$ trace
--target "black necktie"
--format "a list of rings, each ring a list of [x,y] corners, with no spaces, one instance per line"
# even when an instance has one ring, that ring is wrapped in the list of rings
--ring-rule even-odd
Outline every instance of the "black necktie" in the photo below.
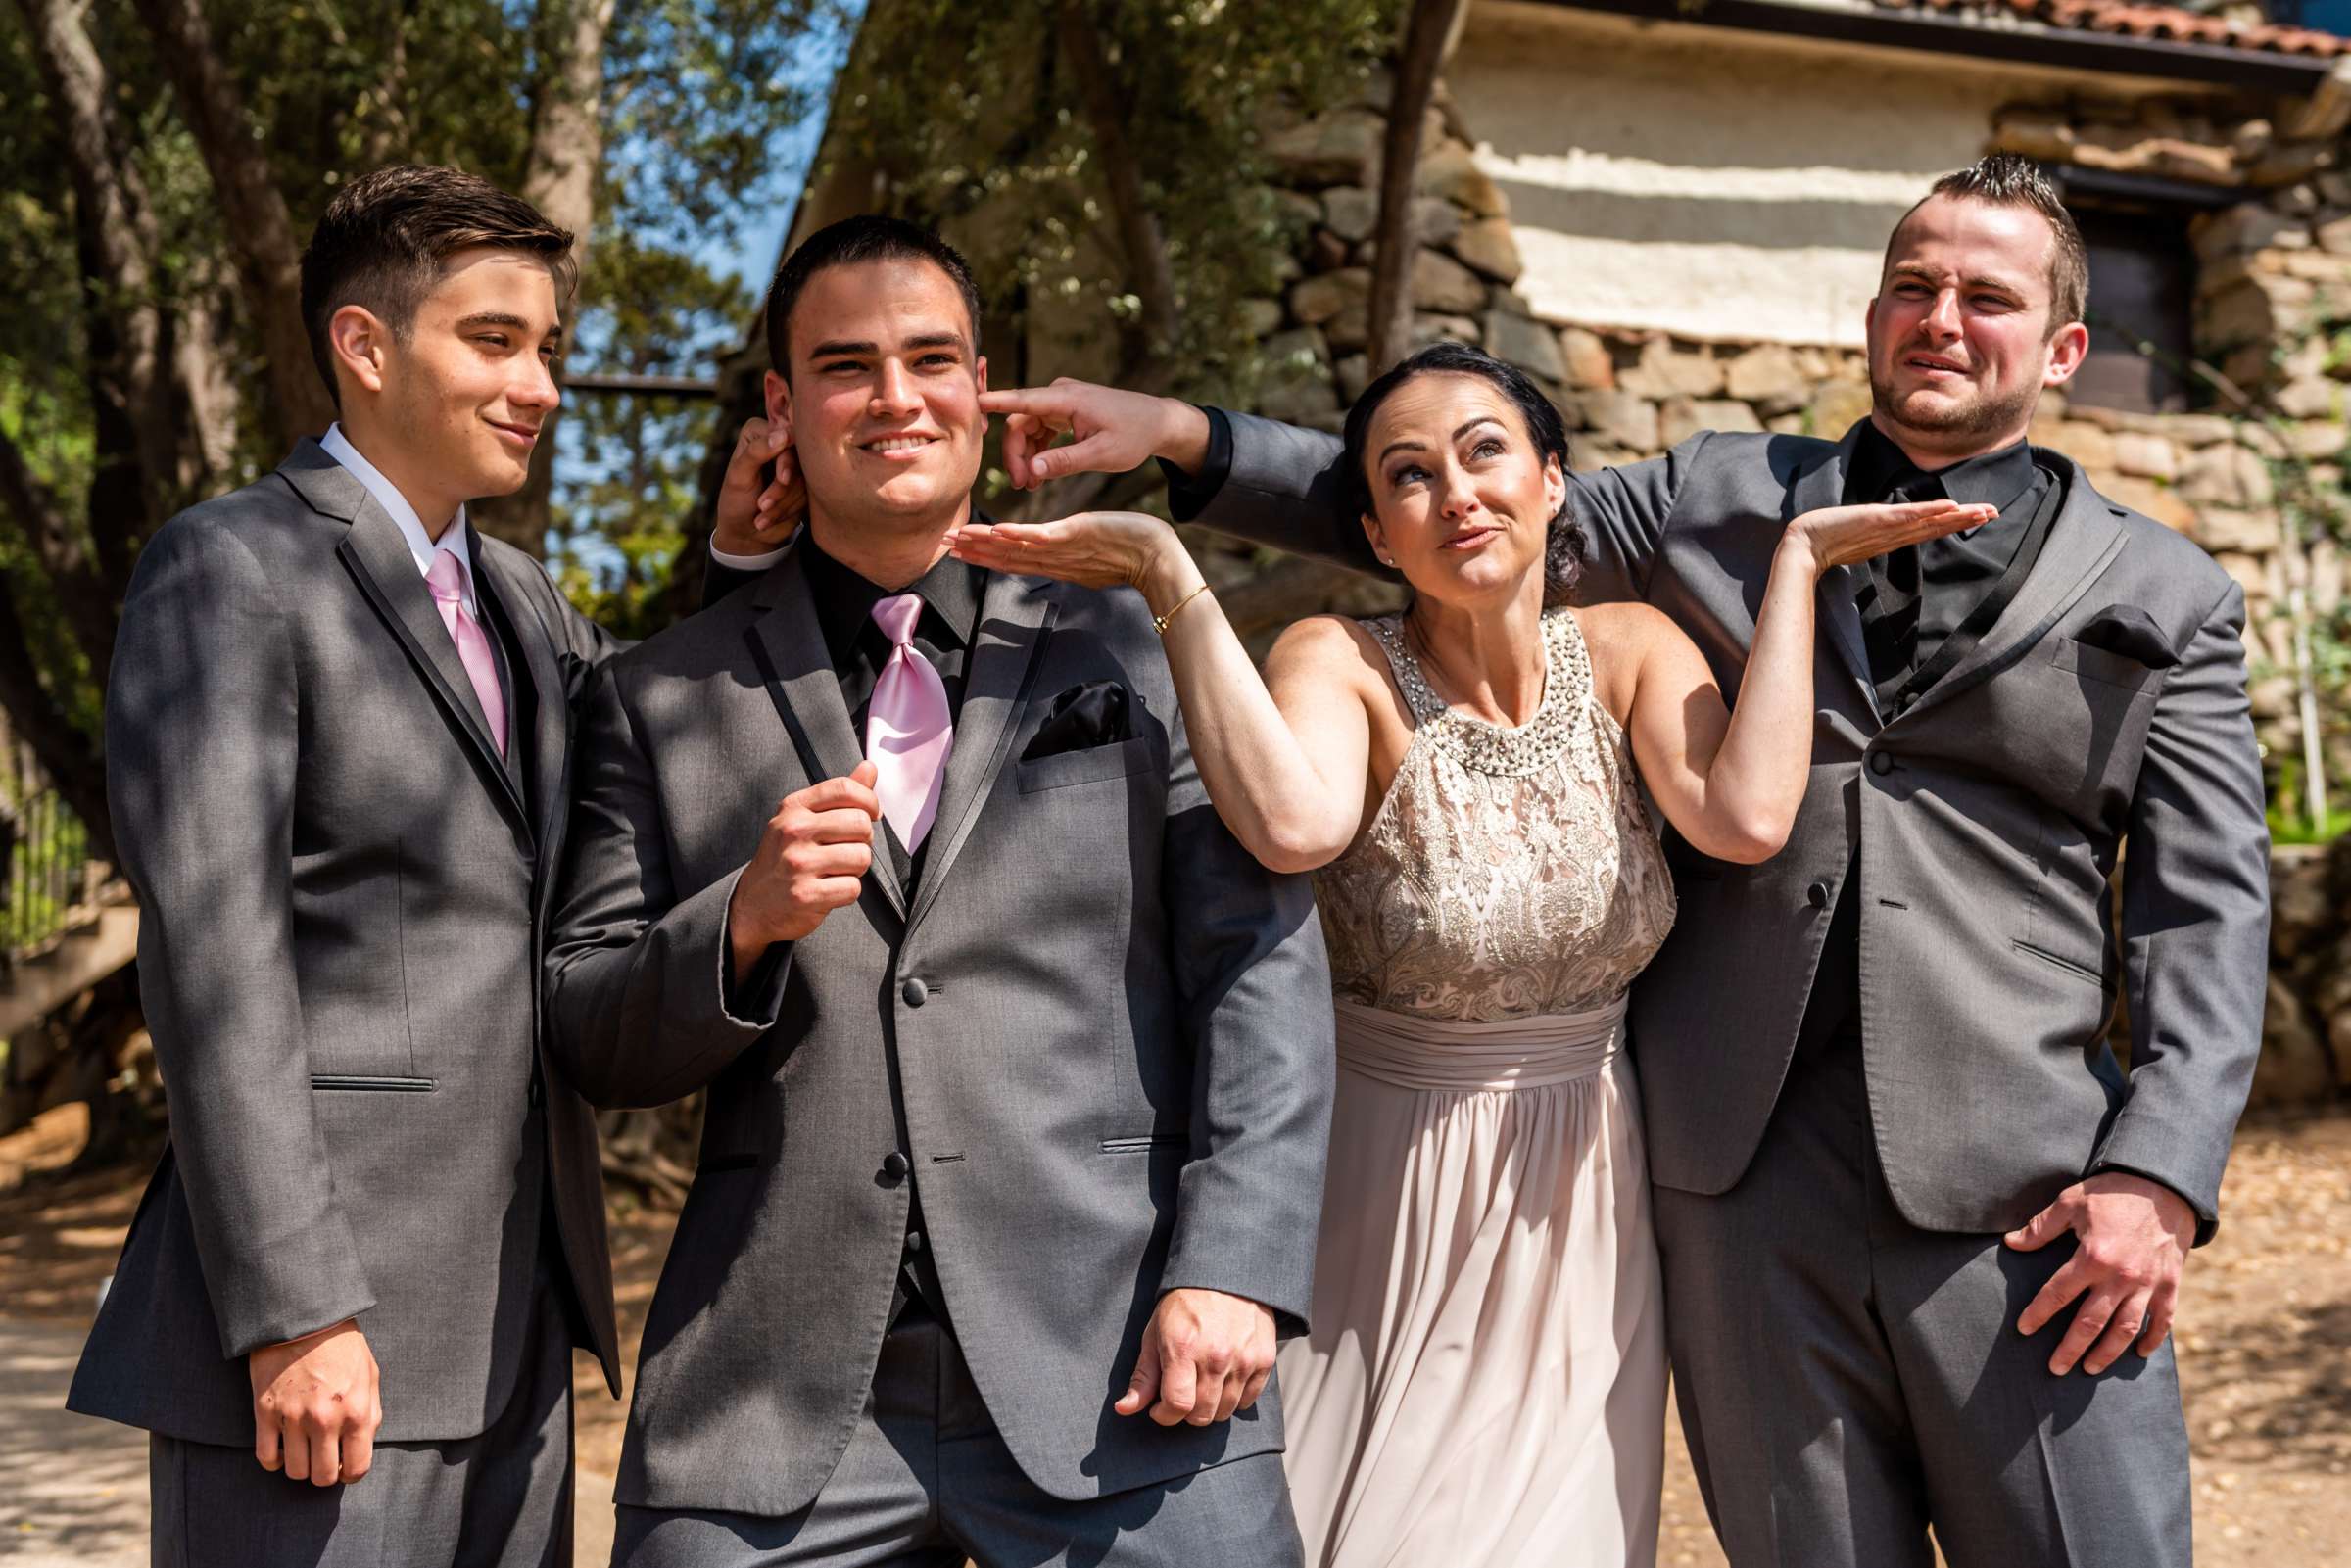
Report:
[[[1867,565],[1873,592],[1869,605],[1862,606],[1864,640],[1871,666],[1871,674],[1883,705],[1915,668],[1920,613],[1920,565],[1917,546],[1905,546],[1871,559]],[[1941,495],[1941,485],[1929,476],[1894,488],[1882,499],[1885,504],[1900,504]]]

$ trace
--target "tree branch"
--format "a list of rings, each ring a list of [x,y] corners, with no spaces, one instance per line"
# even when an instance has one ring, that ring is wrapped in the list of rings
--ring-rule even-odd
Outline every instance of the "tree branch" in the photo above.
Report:
[[[117,858],[99,750],[93,739],[73,724],[41,681],[24,633],[24,617],[11,611],[0,615],[0,706],[6,709],[11,730],[30,747],[41,769],[89,832],[93,855],[113,862]]]
[[[110,665],[117,620],[113,594],[74,535],[66,514],[53,493],[33,472],[17,444],[0,427],[0,506],[15,517],[20,534],[30,544],[69,629],[102,684]]]
[[[1412,202],[1425,118],[1432,99],[1439,69],[1457,29],[1465,0],[1414,0],[1394,71],[1394,86],[1385,129],[1379,210],[1374,241],[1374,268],[1368,308],[1372,374],[1380,373],[1402,359],[1411,341],[1411,282],[1418,241],[1412,228]]]
[[[237,281],[249,314],[262,338],[272,419],[283,447],[323,433],[334,417],[332,403],[315,369],[300,308],[300,255],[289,214],[240,90],[221,63],[199,0],[135,0],[136,10],[155,37],[183,118],[192,130],[222,209],[223,228],[236,259]]]

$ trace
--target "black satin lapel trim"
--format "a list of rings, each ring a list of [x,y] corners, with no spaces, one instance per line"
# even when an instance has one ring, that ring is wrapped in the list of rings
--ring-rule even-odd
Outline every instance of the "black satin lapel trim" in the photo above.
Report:
[[[1859,715],[1876,724],[1880,718],[1857,603],[1859,568],[1845,565],[1824,574],[1818,588],[1818,614],[1825,641],[1844,668]],[[1861,426],[1857,423],[1818,464],[1797,478],[1789,493],[1784,523],[1815,510],[1842,504],[1845,479],[1858,442]]]
[[[985,588],[966,678],[966,688],[910,926],[930,908],[977,820],[978,811],[1001,770],[1033,689],[1035,673],[1060,606],[1060,583],[991,572]]]
[[[1991,676],[2018,649],[2033,642],[2082,595],[2128,543],[2118,511],[2092,489],[2085,473],[2057,455],[2036,449],[2036,454],[2057,470],[2068,492],[2038,560],[2014,598],[1973,649],[1921,695],[1905,717],[1917,715]]]
[[[489,733],[485,717],[448,629],[396,523],[370,499],[358,509],[339,550],[350,564],[363,593],[372,600],[478,757],[496,791],[509,804],[517,819],[529,828],[529,814],[517,786]]]
[[[840,680],[825,645],[802,557],[796,551],[769,571],[759,589],[765,611],[745,634],[770,696],[811,782],[849,775],[865,757],[840,690]],[[906,921],[906,894],[878,833],[869,879],[899,922]]]
[[[486,604],[493,605],[511,631],[510,643],[519,648],[534,693],[534,721],[529,758],[533,813],[536,818],[536,842],[544,846],[553,841],[554,815],[568,793],[564,774],[569,735],[569,716],[563,678],[555,657],[556,639],[530,585],[518,580],[519,570],[497,552],[487,549],[477,536],[472,542],[473,555],[481,570],[477,586]]]

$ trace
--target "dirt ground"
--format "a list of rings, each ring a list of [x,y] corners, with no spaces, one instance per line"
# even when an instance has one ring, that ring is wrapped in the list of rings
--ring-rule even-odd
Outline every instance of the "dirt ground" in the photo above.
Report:
[[[2250,1117],[2240,1133],[2224,1193],[2222,1234],[2190,1262],[2177,1322],[2193,1452],[2197,1558],[2209,1568],[2330,1568],[2351,1558],[2351,1113],[2322,1117]],[[123,1169],[59,1176],[82,1141],[81,1112],[70,1107],[0,1142],[0,1560],[83,1565],[143,1562],[144,1460],[139,1437],[57,1410],[75,1340],[114,1262],[146,1173]],[[609,1479],[617,1465],[622,1411],[584,1357],[578,1361],[583,1563],[601,1561],[595,1544],[609,1536]],[[628,1360],[669,1241],[669,1215],[626,1207],[614,1216],[613,1246]],[[1660,1562],[1674,1568],[1715,1568],[1721,1564],[1678,1437],[1671,1431]]]

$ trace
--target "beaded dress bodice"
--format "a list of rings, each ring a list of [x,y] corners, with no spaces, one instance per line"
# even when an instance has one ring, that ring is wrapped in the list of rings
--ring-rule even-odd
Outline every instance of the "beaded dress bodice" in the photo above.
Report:
[[[1571,612],[1554,609],[1543,618],[1546,672],[1542,703],[1527,725],[1507,730],[1450,710],[1430,687],[1396,616],[1365,622],[1389,661],[1416,723],[1413,738],[1370,827],[1350,850],[1316,876],[1336,997],[1386,1011],[1459,1022],[1589,1011],[1618,1000],[1664,940],[1676,912],[1672,884],[1623,734],[1597,696],[1581,631]]]

